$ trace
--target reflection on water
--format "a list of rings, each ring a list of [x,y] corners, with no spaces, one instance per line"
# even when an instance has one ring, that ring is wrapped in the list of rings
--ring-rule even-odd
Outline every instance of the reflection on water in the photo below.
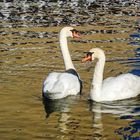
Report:
[[[133,58],[133,63],[131,64],[134,68],[129,72],[132,73],[136,75],[140,76],[140,43],[139,42],[140,38],[140,34],[139,27],[135,32],[135,33],[130,35],[130,36],[132,40],[130,43],[130,45],[134,46],[138,46],[139,47],[134,50],[136,58]]]
[[[128,119],[129,119],[134,116],[140,115],[140,109],[138,105],[140,104],[140,100],[138,96],[137,98],[127,99],[129,100],[116,101],[110,102],[98,103],[90,101],[90,110],[93,112],[107,113],[114,114],[120,117],[121,118],[125,117],[124,116],[126,117],[127,115]]]
[[[58,122],[57,127],[59,131],[60,132],[64,134],[69,134],[69,128],[68,123],[69,125],[69,119],[70,119],[72,115],[71,114],[71,109],[72,105],[73,107],[77,105],[79,97],[77,96],[70,96],[64,99],[54,100],[50,100],[46,98],[43,98],[43,102],[46,114],[46,119],[50,118],[49,117],[51,118],[53,114],[53,113],[60,112],[59,115],[59,117],[57,119]],[[63,139],[64,136],[62,134],[61,138]]]
[[[43,102],[47,116],[45,117],[50,117],[51,113],[56,112],[69,112],[70,107],[71,105],[75,105],[75,107],[77,102],[78,96],[71,96],[63,99],[56,100],[52,100],[45,98],[43,98]]]
[[[129,125],[125,127],[120,128],[115,132],[118,133],[120,136],[121,134],[123,139],[124,139],[139,140],[140,138],[139,133],[140,135],[140,126],[139,128],[140,124],[140,120],[136,118],[134,118],[134,122],[133,120]]]
[[[136,116],[131,116],[132,121],[126,126],[124,127],[122,127],[116,130],[116,133],[122,136],[123,139],[127,139],[138,140],[140,139],[139,133],[140,135],[140,119],[139,121],[140,113],[140,108],[136,108],[135,111],[137,112],[138,110],[139,114],[139,115],[135,117]],[[124,120],[127,119],[127,117],[125,118],[126,117],[123,118]]]
[[[139,39],[140,41],[140,29],[138,28],[136,32],[130,35],[130,36],[132,39],[133,40],[129,43],[132,45],[137,46],[135,45],[140,46]],[[139,49],[137,47],[136,51],[138,54]]]
[[[94,68],[93,64],[84,64],[80,62],[86,50],[87,51],[93,47],[101,47],[105,52],[107,57],[107,61],[104,74],[104,77],[116,76],[121,73],[130,72],[137,75],[140,75],[140,49],[139,36],[140,32],[139,7],[140,1],[120,1],[110,0],[106,1],[90,0],[65,1],[57,0],[43,1],[21,0],[2,0],[0,3],[0,86],[0,137],[5,140],[14,139],[59,139],[93,139],[104,140],[135,139],[139,139],[140,127],[140,102],[139,97],[128,100],[106,103],[100,103],[92,102],[87,100],[88,94],[90,90],[90,85],[92,74]],[[67,25],[72,25],[80,31],[82,38],[78,40],[69,39],[69,48],[73,62],[84,84],[82,95],[69,97],[61,100],[53,101],[42,99],[42,82],[48,73],[54,71],[60,72],[64,70],[64,66],[59,46],[58,33],[60,31],[61,27]]]
[[[90,111],[94,113],[93,116],[93,126],[97,128],[97,133],[100,135],[102,135],[104,126],[103,127],[102,116],[104,114],[114,114],[118,116],[118,118],[122,119],[123,120],[131,120],[127,126],[121,127],[115,130],[115,133],[119,135],[124,139],[139,139],[140,127],[140,119],[139,121],[140,113],[140,109],[139,104],[140,106],[140,101],[139,97],[137,98],[130,99],[128,100],[120,101],[110,102],[98,103],[91,101],[90,102]]]

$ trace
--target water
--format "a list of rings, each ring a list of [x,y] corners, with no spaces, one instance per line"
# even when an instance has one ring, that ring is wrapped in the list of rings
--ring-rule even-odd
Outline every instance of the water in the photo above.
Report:
[[[0,78],[0,138],[5,140],[14,139],[23,139],[44,139],[61,140],[74,139],[121,140],[125,139],[140,140],[140,98],[138,97],[132,99],[121,101],[98,103],[88,100],[88,96],[90,89],[90,84],[94,67],[94,63],[81,63],[81,60],[87,51],[93,47],[99,47],[105,50],[107,58],[104,75],[104,78],[111,76],[115,76],[122,73],[130,72],[137,75],[140,75],[140,57],[139,53],[140,47],[139,40],[139,18],[138,1],[133,5],[121,7],[119,3],[118,5],[121,10],[116,12],[111,8],[112,4],[108,9],[107,3],[104,3],[106,7],[100,7],[97,2],[95,10],[95,4],[89,1],[82,2],[78,1],[70,2],[54,1],[9,1],[0,1]],[[73,62],[84,84],[82,95],[74,96],[55,101],[47,101],[42,99],[42,83],[48,73],[54,71],[64,72],[64,66],[61,53],[59,48],[58,33],[61,28],[68,25],[75,26],[76,29],[80,31],[82,38],[80,39],[69,39],[69,47]],[[129,9],[131,13],[125,13]]]

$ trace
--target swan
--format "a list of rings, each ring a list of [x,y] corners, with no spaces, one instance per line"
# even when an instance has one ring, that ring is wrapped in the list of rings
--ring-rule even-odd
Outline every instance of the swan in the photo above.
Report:
[[[48,75],[44,81],[43,86],[43,96],[49,99],[60,99],[65,97],[69,95],[75,95],[81,92],[82,87],[82,83],[78,74],[77,73],[75,68],[72,62],[71,57],[69,53],[67,41],[67,37],[79,38],[80,36],[78,33],[78,31],[72,27],[65,27],[60,30],[59,38],[60,46],[64,61],[66,71],[65,69],[65,71],[61,73],[57,72],[53,72]]]
[[[138,95],[140,92],[140,77],[136,75],[129,73],[119,75],[116,77],[110,77],[104,80],[103,81],[103,76],[105,61],[105,54],[103,50],[99,48],[93,48],[88,52],[86,57],[82,59],[82,62],[91,61],[92,61],[95,59],[97,59],[96,65],[94,71],[93,78],[91,86],[90,95],[91,100],[98,102],[110,101],[121,100],[134,97]]]

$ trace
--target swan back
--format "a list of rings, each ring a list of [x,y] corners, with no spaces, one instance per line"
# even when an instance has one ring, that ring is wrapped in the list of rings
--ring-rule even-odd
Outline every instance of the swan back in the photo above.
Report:
[[[106,79],[103,81],[102,92],[102,97],[101,95],[102,100],[106,100],[110,101],[115,100],[120,100],[130,98],[137,96],[140,92],[140,77],[132,74],[130,73],[125,73],[127,74],[123,74],[116,76],[118,77],[110,77]]]

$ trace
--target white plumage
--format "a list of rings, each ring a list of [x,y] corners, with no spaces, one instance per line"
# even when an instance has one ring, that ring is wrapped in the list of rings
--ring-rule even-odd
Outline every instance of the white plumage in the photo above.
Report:
[[[65,97],[69,95],[75,95],[80,92],[80,86],[79,81],[77,77],[77,76],[67,73],[58,73],[52,72],[54,73],[50,73],[47,78],[44,82],[44,87],[43,91],[48,98],[53,99],[60,99]]]
[[[134,75],[130,73],[122,74],[116,77],[110,77],[104,80],[103,79],[103,74],[105,62],[105,56],[104,51],[98,48],[93,48],[83,60],[84,61],[94,60],[96,58],[98,59],[96,64],[94,73],[93,78],[92,85],[90,93],[90,98],[93,100],[98,101],[96,102],[109,101],[120,100],[134,97],[140,94],[140,77],[136,75]]]
[[[111,100],[109,101],[114,100],[120,100],[133,97],[137,96],[140,92],[140,77],[137,76],[129,73],[125,74],[122,74],[116,77],[110,78],[111,79],[106,79],[103,81],[102,92],[103,92],[102,95],[102,100]]]
[[[51,99],[60,99],[65,97],[69,95],[75,95],[79,93],[81,88],[79,76],[78,76],[71,59],[68,48],[67,41],[67,37],[79,37],[76,30],[71,27],[64,27],[60,32],[60,46],[62,53],[64,61],[65,67],[66,67],[66,71],[62,73],[54,72],[50,73],[45,80],[43,84],[43,95],[48,98]]]

